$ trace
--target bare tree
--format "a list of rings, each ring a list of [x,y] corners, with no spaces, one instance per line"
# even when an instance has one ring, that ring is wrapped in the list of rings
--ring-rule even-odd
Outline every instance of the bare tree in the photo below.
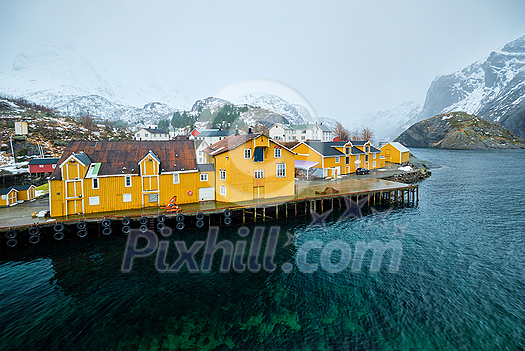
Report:
[[[350,135],[350,140],[354,141],[361,140],[361,133],[360,135],[359,131],[353,131]]]
[[[257,133],[261,133],[261,132],[265,135],[269,135],[269,129],[267,125],[263,123],[257,122],[256,123],[252,128],[252,132]]]
[[[348,130],[343,127],[339,122],[337,122],[334,132],[335,137],[342,141],[346,141],[350,140],[350,136]]]
[[[370,128],[366,127],[364,127],[361,132],[361,136],[362,140],[373,142],[374,137],[374,133]]]

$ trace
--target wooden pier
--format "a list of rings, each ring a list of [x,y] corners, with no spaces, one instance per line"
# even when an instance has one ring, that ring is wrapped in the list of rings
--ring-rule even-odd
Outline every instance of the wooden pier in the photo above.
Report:
[[[28,245],[36,245],[42,242],[60,241],[66,239],[111,235],[126,235],[132,229],[151,230],[161,234],[167,230],[182,233],[186,230],[204,229],[213,226],[226,226],[275,221],[292,217],[309,216],[314,212],[321,213],[331,210],[345,210],[348,204],[358,205],[364,209],[372,207],[415,206],[419,200],[419,186],[375,179],[367,179],[362,181],[348,182],[333,182],[305,183],[297,186],[297,196],[255,200],[232,204],[228,203],[213,202],[182,205],[183,214],[166,213],[163,208],[150,208],[115,212],[107,215],[100,213],[63,217],[51,222],[31,223],[18,226],[0,228],[0,250],[12,250]],[[339,192],[334,194],[318,194],[328,186],[336,188]]]

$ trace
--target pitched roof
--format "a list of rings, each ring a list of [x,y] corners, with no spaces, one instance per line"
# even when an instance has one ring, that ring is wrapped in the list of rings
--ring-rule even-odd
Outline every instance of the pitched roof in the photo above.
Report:
[[[363,146],[367,143],[369,142],[365,140],[357,141],[359,140],[354,140],[350,142],[353,144],[351,145],[356,146]]]
[[[152,128],[140,128],[143,129],[151,133],[152,134],[167,134],[169,133],[163,130],[164,129]]]
[[[381,150],[378,149],[372,146],[370,146],[370,153],[381,153]]]
[[[398,142],[390,142],[391,145],[399,151],[402,152],[409,152],[409,149],[405,147],[405,146]]]
[[[27,164],[31,165],[50,164],[55,164],[58,162],[59,158],[37,158],[32,160]]]
[[[220,154],[224,152],[229,151],[243,144],[247,141],[252,140],[258,137],[264,133],[250,133],[252,134],[247,134],[230,136],[226,138],[211,145],[203,150],[205,152],[213,156]]]
[[[361,150],[353,146],[351,148],[351,154],[354,155],[361,154],[363,154],[366,153]]]
[[[25,191],[31,188],[32,187],[36,187],[33,185],[18,185],[14,186],[9,187],[18,191]]]
[[[131,141],[73,141],[68,144],[62,156],[59,161],[59,165],[75,152],[77,157],[80,152],[84,153],[94,163],[100,163],[100,168],[97,175],[139,174],[139,169],[138,162],[144,158],[150,151],[157,155],[161,163],[160,169],[164,172],[168,172],[186,170],[197,170],[197,166],[193,141],[189,140],[165,141]],[[50,179],[61,179],[61,172],[58,166],[53,172]]]
[[[18,191],[12,187],[5,189],[0,189],[0,195],[6,195],[10,193],[10,192],[14,190],[14,191]]]
[[[198,170],[199,172],[210,171],[215,171],[214,164],[209,163],[211,164],[199,164],[198,166]]]
[[[338,150],[334,148],[333,144],[334,142],[309,141],[306,141],[305,144],[311,147],[322,155],[325,156],[345,156],[345,154]]]
[[[196,136],[199,137],[224,137],[228,136],[233,135],[236,133],[236,130],[203,130]]]

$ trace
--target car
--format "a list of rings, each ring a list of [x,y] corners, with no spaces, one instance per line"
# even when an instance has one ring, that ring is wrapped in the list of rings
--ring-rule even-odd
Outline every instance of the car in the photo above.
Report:
[[[370,171],[368,169],[364,168],[358,168],[357,167],[356,172],[357,175],[361,175],[370,174]]]

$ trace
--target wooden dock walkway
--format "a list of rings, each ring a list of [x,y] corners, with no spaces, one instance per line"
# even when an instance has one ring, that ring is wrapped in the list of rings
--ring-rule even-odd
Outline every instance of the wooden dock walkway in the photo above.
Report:
[[[233,203],[212,202],[185,204],[181,205],[183,215],[172,214],[159,207],[103,213],[86,214],[52,218],[51,221],[39,222],[27,217],[27,223],[14,226],[0,226],[0,248],[12,248],[23,245],[38,244],[41,239],[53,240],[61,240],[65,237],[81,237],[97,235],[124,235],[132,228],[148,229],[159,232],[168,225],[173,231],[216,226],[241,225],[247,223],[267,222],[289,217],[308,216],[313,212],[321,213],[328,210],[346,209],[345,196],[360,204],[366,199],[365,206],[400,205],[415,205],[419,198],[419,186],[372,178],[364,179],[344,179],[328,181],[296,181],[296,195],[292,196],[263,199]],[[328,187],[336,189],[339,193],[329,194],[320,194]]]

